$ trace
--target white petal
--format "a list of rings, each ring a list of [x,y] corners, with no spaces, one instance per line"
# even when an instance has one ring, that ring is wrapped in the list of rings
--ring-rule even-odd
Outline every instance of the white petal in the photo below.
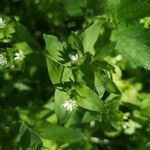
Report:
[[[72,55],[74,54],[70,54],[69,56],[72,62],[75,63],[78,61],[78,54]]]
[[[23,60],[25,57],[22,51],[20,49],[20,51],[15,53],[14,55],[14,57],[15,55],[14,60]]]
[[[74,110],[77,106],[76,101],[72,100],[66,100],[68,101],[63,101],[65,102],[61,105],[68,111],[73,111],[73,108]]]

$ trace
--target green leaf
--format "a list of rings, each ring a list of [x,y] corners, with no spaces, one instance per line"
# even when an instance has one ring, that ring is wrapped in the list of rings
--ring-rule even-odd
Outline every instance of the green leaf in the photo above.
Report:
[[[119,24],[123,23],[127,22],[125,23],[137,22],[138,19],[143,16],[145,17],[146,16],[149,14],[150,14],[150,5],[148,0],[136,1],[128,0],[124,1],[118,0],[105,0],[104,3],[105,10],[108,16],[110,16]]]
[[[103,70],[115,72],[115,68],[110,64],[106,61],[104,60],[97,60],[93,62],[92,65],[94,69],[102,69]]]
[[[64,6],[66,12],[71,16],[74,17],[80,16],[84,13],[82,13],[82,8],[85,7],[86,7],[86,0],[81,0],[83,1],[79,0],[75,0],[77,1],[75,3],[74,0],[65,0],[64,3],[65,1],[65,6],[64,4],[65,8]]]
[[[20,149],[25,150],[27,149],[32,150],[34,149],[35,150],[40,150],[42,145],[42,141],[39,136],[39,135],[26,125],[27,124],[22,123],[20,126],[20,129],[19,134],[17,138],[18,145],[16,146]]]
[[[1,30],[0,31],[0,39],[2,39],[2,41],[7,43],[8,42],[9,42],[12,37],[12,36],[15,32],[15,27],[14,29],[15,23],[13,22],[11,22],[7,24],[6,27]]]
[[[84,137],[83,133],[79,131],[72,128],[68,128],[55,125],[56,124],[51,124],[47,122],[45,122],[39,127],[38,131],[41,136],[47,139],[48,139],[61,142],[75,142],[80,141],[84,139]]]
[[[101,50],[97,51],[94,57],[94,60],[100,60],[110,55],[110,53],[111,55],[114,49],[115,45],[114,43],[109,43],[109,44],[102,48]]]
[[[119,110],[119,106],[120,102],[119,99],[120,101],[120,96],[116,96],[113,94],[111,94],[105,101],[105,108],[106,110],[104,114],[105,118],[105,123],[109,125],[107,126],[109,126],[113,127],[116,131],[119,130],[119,127],[122,121],[122,114]]]
[[[129,110],[136,110],[140,111],[141,110],[141,106],[140,106],[137,104],[132,103],[128,102],[122,102],[121,107],[123,107]]]
[[[82,123],[89,123],[91,121],[95,121],[101,118],[97,118],[100,116],[98,112],[86,112],[83,117],[82,119]]]
[[[102,112],[103,110],[103,102],[100,98],[96,93],[86,86],[81,86],[77,88],[76,91],[78,95],[77,96],[77,103],[82,107],[89,110],[93,111]]]
[[[68,40],[68,42],[71,46],[72,48],[77,50],[79,54],[83,54],[84,53],[84,49],[81,41],[75,33],[72,33]]]
[[[113,79],[110,79],[108,75],[105,71],[98,69],[100,70],[95,70],[95,74],[99,80],[102,80],[98,82],[102,82],[103,84],[103,85],[107,91],[111,93],[120,94],[120,92],[116,85],[112,80]]]
[[[84,52],[90,52],[93,56],[95,53],[94,46],[98,38],[101,33],[102,23],[100,22],[96,22],[98,23],[95,23],[90,26],[86,29],[85,30],[81,35],[81,39],[83,44],[84,50]]]
[[[18,23],[16,26],[15,30],[16,30],[15,34],[17,38],[18,41],[19,39],[19,42],[26,42],[32,49],[37,51],[40,50],[40,46],[37,42],[35,39],[34,41],[34,39],[26,28],[26,27],[21,24]]]
[[[149,39],[150,34],[144,30],[143,30],[141,26],[135,25],[134,26],[124,27],[120,27],[116,30],[114,30],[111,39],[112,41],[116,41],[117,42],[116,49],[117,49],[119,53],[121,53],[124,58],[125,59],[134,67],[142,67],[146,69],[150,70],[150,46],[148,45]]]
[[[139,66],[144,68],[150,70],[150,46],[148,46],[144,44],[139,41],[132,39],[128,40],[125,40],[127,41],[121,42],[119,43],[116,48],[118,49],[122,49],[121,54],[122,52],[123,57],[134,67],[135,67]],[[128,45],[125,49],[125,44],[129,44]]]
[[[48,71],[50,78],[53,84],[57,84],[61,82],[62,75],[64,67],[59,64],[56,62],[47,57],[46,59],[47,63]]]
[[[21,42],[16,44],[15,45],[15,46],[18,50],[22,50],[25,55],[26,55],[32,52],[32,50],[29,45],[25,42]]]
[[[74,79],[71,68],[65,67],[64,67],[62,75],[62,77],[61,81],[64,82],[70,81],[70,80],[74,81]]]
[[[77,68],[72,70],[74,78],[76,82],[80,82],[85,83],[83,79],[84,74],[83,73],[80,68]]]
[[[82,64],[80,68],[81,68],[82,75],[83,73],[82,80],[84,80],[86,84],[86,85],[92,89],[93,89],[94,85],[93,86],[94,78],[94,72],[93,72],[91,64],[92,60],[92,56],[90,54],[86,54],[85,59],[84,57],[84,62]]]
[[[93,74],[95,75],[94,81],[95,87],[100,97],[102,97],[105,91],[105,88],[101,79],[97,73]]]
[[[112,113],[114,111],[118,110],[120,102],[121,101],[119,101],[121,97],[119,96],[110,95],[106,100],[105,103],[105,107],[108,112]]]
[[[61,53],[59,52],[63,51],[63,44],[62,43],[58,41],[57,37],[56,37],[52,35],[44,35],[44,39],[46,44],[46,48],[48,51],[50,57],[53,61],[57,61],[61,60]]]
[[[55,61],[51,60],[51,57],[50,59],[48,55],[46,58],[48,70],[50,78],[53,84],[58,84],[62,82],[67,82],[71,80],[74,80],[73,76],[72,71],[70,68],[66,67],[65,67],[61,65]]]
[[[68,114],[66,110],[64,109],[62,105],[63,105],[64,101],[70,99],[70,96],[64,91],[57,89],[56,88],[55,95],[55,111],[58,121],[59,124],[64,123],[66,120],[68,116]]]

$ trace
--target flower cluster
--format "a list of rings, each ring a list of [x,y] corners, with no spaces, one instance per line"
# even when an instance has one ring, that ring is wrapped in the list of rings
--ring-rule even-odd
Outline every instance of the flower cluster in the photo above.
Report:
[[[18,53],[17,51],[14,55],[16,56],[14,56],[14,60],[19,61],[17,60],[21,60],[22,61],[25,57],[22,51],[20,49]]]
[[[22,61],[25,57],[25,56],[21,50],[20,50],[14,54],[14,60],[17,61]],[[3,66],[8,64],[7,58],[6,58],[5,54],[2,54],[1,52],[0,57],[0,65]]]
[[[0,16],[0,29],[1,29],[5,28],[6,24],[6,23]]]
[[[140,23],[143,24],[144,24],[144,28],[148,29],[150,26],[150,17],[146,17],[142,19],[140,19]]]
[[[77,62],[79,58],[78,54],[72,55],[74,54],[70,54],[69,57],[70,58],[72,63],[77,63]]]
[[[72,111],[76,109],[77,107],[77,102],[74,100],[71,99],[69,100],[64,101],[64,102],[62,106],[68,111]]]
[[[7,64],[7,59],[5,55],[4,54],[0,54],[0,65],[4,66],[5,65]]]

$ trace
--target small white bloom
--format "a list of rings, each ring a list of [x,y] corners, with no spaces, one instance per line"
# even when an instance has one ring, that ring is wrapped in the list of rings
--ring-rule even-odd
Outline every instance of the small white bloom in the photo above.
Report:
[[[20,49],[20,51],[15,53],[14,61],[15,60],[21,60],[22,61],[25,57],[22,51]]]
[[[123,56],[119,54],[119,55],[116,56],[116,60],[119,61],[120,61],[124,58],[121,57]]]
[[[128,120],[128,116],[124,115],[123,118],[123,120]]]
[[[93,128],[95,125],[95,121],[91,121],[90,123],[90,127]]]
[[[63,105],[62,106],[68,111],[73,111],[75,108],[76,110],[77,104],[75,100],[70,100],[72,99],[64,101]]]
[[[103,144],[109,144],[109,140],[107,139],[103,139]]]
[[[95,137],[91,137],[90,141],[91,139],[91,142],[96,143],[101,143],[101,140],[99,138]]]
[[[129,127],[129,123],[128,122],[124,122],[123,125],[123,129],[127,129]]]
[[[128,120],[128,119],[130,115],[131,114],[127,112],[127,114],[126,112],[123,116],[123,120]]]
[[[71,58],[72,63],[76,63],[78,60],[79,59],[78,54],[72,55],[74,54],[69,54],[70,60]]]
[[[0,54],[0,65],[1,65],[3,66],[7,64],[7,59],[4,54]]]
[[[145,22],[144,19],[140,19],[140,22],[141,24]]]
[[[6,23],[0,16],[0,29],[5,28],[6,24]]]

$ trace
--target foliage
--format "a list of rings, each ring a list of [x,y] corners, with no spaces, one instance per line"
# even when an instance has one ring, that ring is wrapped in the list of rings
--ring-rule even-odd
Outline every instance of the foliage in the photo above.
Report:
[[[150,52],[150,5],[148,0],[63,0],[35,0],[31,1],[27,0],[2,0],[0,7],[0,108],[0,150],[6,150],[10,149],[19,150],[47,150],[60,150],[75,149],[96,150],[100,149],[111,150],[123,149],[128,150],[150,150],[149,136],[150,128],[150,106],[149,102],[150,98],[149,88]]]

